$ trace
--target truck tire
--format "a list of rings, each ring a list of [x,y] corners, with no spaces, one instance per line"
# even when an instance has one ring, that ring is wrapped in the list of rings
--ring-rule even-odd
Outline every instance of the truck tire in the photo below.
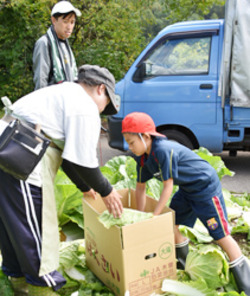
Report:
[[[191,140],[183,133],[177,130],[164,130],[160,132],[165,135],[168,139],[179,143],[187,147],[192,150],[194,149],[194,146]]]

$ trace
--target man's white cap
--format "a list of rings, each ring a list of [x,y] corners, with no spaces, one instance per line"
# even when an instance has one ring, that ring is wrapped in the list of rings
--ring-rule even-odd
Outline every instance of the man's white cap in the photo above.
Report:
[[[52,16],[57,13],[65,14],[69,12],[73,12],[77,15],[75,16],[81,16],[81,14],[80,10],[76,8],[68,1],[61,1],[54,5],[54,6],[51,12],[51,16]]]

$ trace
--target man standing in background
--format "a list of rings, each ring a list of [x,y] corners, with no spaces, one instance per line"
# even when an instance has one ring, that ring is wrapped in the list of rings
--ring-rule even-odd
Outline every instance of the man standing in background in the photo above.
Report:
[[[34,75],[33,79],[36,89],[42,88],[49,85],[60,83],[64,81],[73,81],[77,79],[77,68],[74,56],[69,44],[68,39],[72,34],[75,24],[77,16],[81,16],[81,12],[68,1],[59,1],[53,8],[51,14],[51,20],[52,24],[45,35],[38,39],[35,45],[33,55],[33,67]]]

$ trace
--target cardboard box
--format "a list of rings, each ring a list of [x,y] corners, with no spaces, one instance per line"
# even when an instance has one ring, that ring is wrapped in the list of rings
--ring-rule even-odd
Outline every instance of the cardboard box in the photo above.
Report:
[[[161,215],[152,218],[141,222],[121,227],[114,226],[107,230],[100,221],[99,223],[98,217],[106,208],[100,196],[98,199],[86,198],[83,199],[83,207],[85,230],[86,260],[88,268],[107,286],[117,295],[142,296],[147,296],[154,292],[161,293],[162,280],[166,278],[176,279],[176,266],[174,236],[173,230],[174,212],[170,209],[166,207]],[[135,193],[134,190],[123,189],[118,191],[123,197],[122,201],[124,207],[136,209]],[[146,212],[153,212],[157,201],[147,196]]]

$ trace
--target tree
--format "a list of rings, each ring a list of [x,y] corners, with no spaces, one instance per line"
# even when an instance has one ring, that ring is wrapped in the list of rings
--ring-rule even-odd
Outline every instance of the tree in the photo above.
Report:
[[[201,1],[195,0],[157,0],[159,1],[154,1],[150,10],[151,12],[151,18],[154,22],[149,24],[144,24],[143,29],[144,35],[147,41],[151,40],[158,32],[166,26],[180,21],[194,20],[207,19],[216,19],[224,17],[224,8],[225,0],[205,0]]]
[[[34,44],[37,36],[44,32],[43,27],[49,23],[48,16],[50,13],[50,9],[51,1],[35,1],[27,0],[5,1],[1,0],[0,13],[0,86],[0,97],[6,95],[13,101],[19,97],[33,90],[34,88],[32,80],[32,53]]]
[[[167,18],[173,22],[176,22],[182,20],[184,21],[187,20],[204,19],[206,15],[208,15],[213,7],[217,5],[221,6],[224,5],[226,0],[164,0],[166,9],[170,12]]]
[[[120,79],[128,69],[145,44],[145,38],[142,33],[143,16],[147,14],[148,10],[146,3],[152,1],[127,1],[123,0],[109,1],[94,1],[90,0],[83,6],[79,8],[83,13],[84,17],[80,19],[76,29],[75,41],[73,42],[76,54],[76,58],[81,64],[86,63],[98,64],[107,67],[114,75],[116,79]],[[148,17],[147,24],[151,21]]]

